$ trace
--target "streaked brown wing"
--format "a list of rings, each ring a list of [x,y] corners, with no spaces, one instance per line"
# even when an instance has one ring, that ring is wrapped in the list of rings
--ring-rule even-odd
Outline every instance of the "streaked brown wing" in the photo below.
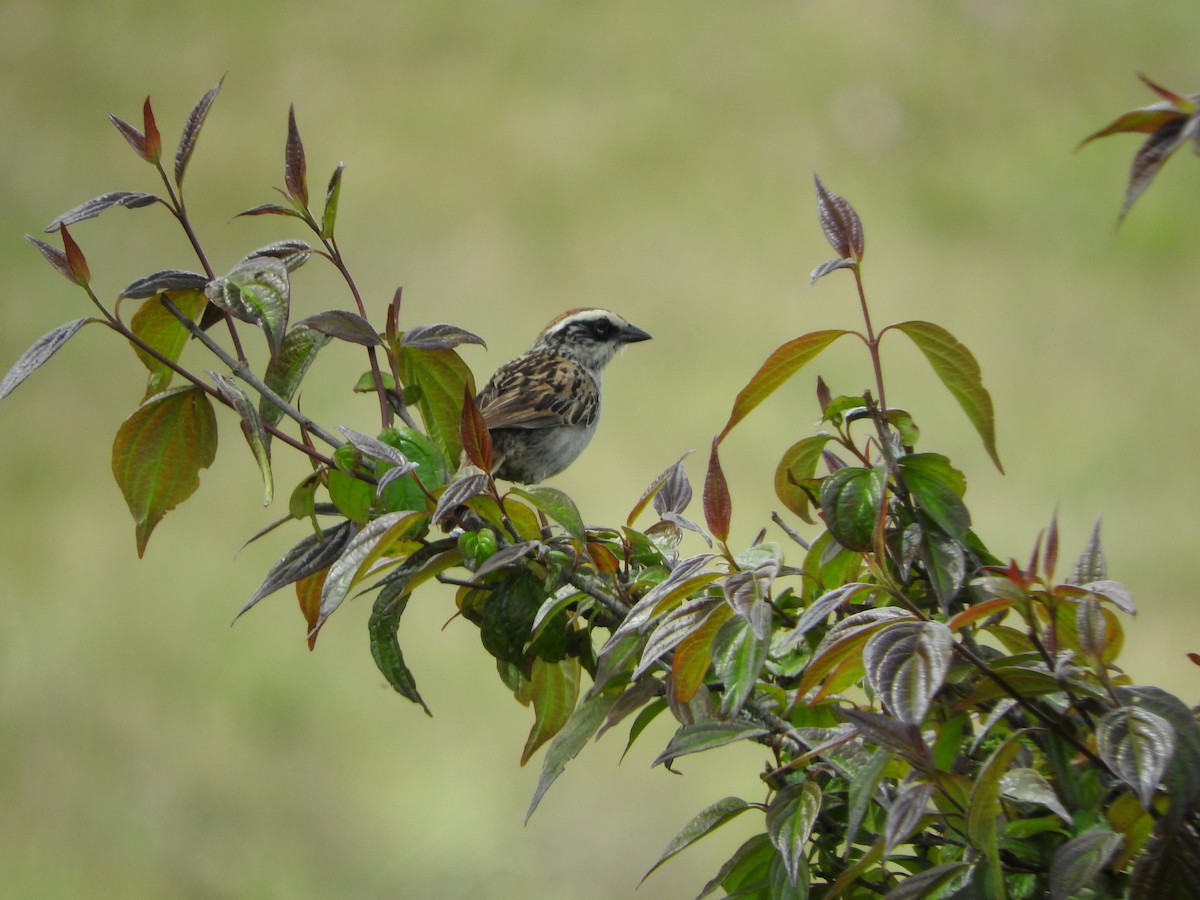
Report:
[[[597,383],[582,366],[571,360],[553,353],[540,352],[528,354],[501,367],[479,394],[476,401],[489,429],[510,428],[547,428],[568,425],[589,425],[595,423],[599,410],[599,392]]]

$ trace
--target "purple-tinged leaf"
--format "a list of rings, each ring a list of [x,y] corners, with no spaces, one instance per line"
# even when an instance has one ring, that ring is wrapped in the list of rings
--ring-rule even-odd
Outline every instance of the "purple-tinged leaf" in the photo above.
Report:
[[[289,271],[294,271],[307,262],[311,254],[312,247],[308,242],[298,239],[287,239],[278,241],[257,249],[243,257],[242,263],[255,258],[266,257],[278,259],[283,262]]]
[[[721,681],[725,689],[722,695],[720,710],[722,717],[733,717],[738,713],[753,691],[769,654],[771,640],[757,638],[747,619],[737,618],[723,625],[712,644],[711,653],[712,665],[717,678]]]
[[[220,82],[209,90],[194,106],[184,126],[175,158],[174,171],[176,185],[181,187],[184,176],[201,129],[208,113],[223,83],[223,77]]]
[[[578,705],[564,727],[560,730],[551,743],[544,758],[542,771],[525,818],[526,823],[536,809],[545,793],[558,777],[565,770],[566,764],[578,754],[600,727],[621,695],[621,688],[612,688],[588,697]]]
[[[702,596],[697,598],[686,600],[677,608],[672,610],[662,617],[650,634],[639,662],[630,679],[636,680],[652,668],[662,657],[673,649],[692,633],[699,629],[711,613],[718,607],[719,599],[711,597]]]
[[[718,437],[718,443],[751,411],[836,339],[851,332],[840,329],[835,329],[809,333],[784,344],[772,352],[747,385],[737,394],[729,419]]]
[[[646,489],[627,517],[626,525],[631,527],[636,519],[650,502],[655,499],[658,493],[663,490],[668,480],[672,478],[676,469],[682,467],[683,460],[688,454],[684,454],[677,462],[654,479]]]
[[[190,496],[199,486],[199,471],[212,465],[217,447],[216,419],[208,395],[191,385],[162,393],[143,403],[119,428],[112,449],[112,470],[135,522],[138,556],[143,556],[150,535],[163,516]]]
[[[658,859],[642,878],[640,884],[669,859],[726,823],[753,806],[740,798],[730,796],[716,802],[698,813],[668,844]]]
[[[509,545],[498,550],[480,565],[474,572],[476,579],[480,579],[487,575],[511,566],[526,558],[531,552],[542,545],[537,541],[524,541]]]
[[[463,451],[468,461],[486,473],[491,473],[493,465],[493,445],[490,432],[484,418],[477,405],[470,386],[466,386],[464,392],[460,433],[460,438]]]
[[[95,320],[88,318],[80,318],[66,323],[54,329],[43,336],[28,349],[11,367],[0,382],[0,400],[8,396],[38,368],[42,365],[85,325]]]
[[[330,566],[322,591],[319,618],[309,634],[315,634],[323,624],[340,606],[355,587],[387,565],[401,563],[406,555],[403,543],[396,541],[419,520],[425,518],[425,513],[404,511],[395,513],[387,513],[371,521],[353,536],[340,555]]]
[[[839,258],[827,261],[819,265],[812,270],[810,274],[810,286],[814,284],[820,279],[834,271],[842,269],[854,269],[858,264],[852,259]]]
[[[1123,612],[1130,615],[1136,615],[1136,606],[1131,593],[1125,585],[1119,582],[1108,580],[1098,580],[1081,585],[1083,590],[1090,592],[1100,599],[1108,601]]]
[[[861,221],[852,206],[842,197],[825,188],[819,177],[813,174],[817,193],[819,222],[827,239],[840,258],[861,262],[864,250],[864,236]]]
[[[231,404],[241,418],[241,429],[259,467],[263,479],[264,493],[263,506],[269,506],[273,498],[274,486],[269,440],[258,411],[248,395],[233,378],[213,371],[208,372],[223,395]]]
[[[1072,575],[1068,583],[1076,585],[1104,581],[1107,577],[1107,563],[1100,536],[1101,528],[1101,520],[1098,516],[1094,525],[1087,544],[1074,565]]]
[[[281,215],[295,217],[301,217],[299,213],[294,209],[277,204],[263,204],[237,213],[235,217],[266,215]]]
[[[891,714],[902,722],[918,725],[922,723],[934,697],[943,685],[953,654],[953,635],[943,623],[932,621],[896,622],[876,632],[867,642],[863,650],[863,660],[869,684]]]
[[[416,326],[403,334],[403,344],[408,347],[427,350],[439,350],[452,349],[462,344],[475,344],[486,347],[485,341],[478,336],[457,326],[443,323]]]
[[[1016,768],[1008,771],[1001,777],[1001,794],[1004,798],[1020,802],[1036,803],[1049,809],[1061,818],[1069,827],[1073,822],[1072,816],[1059,799],[1052,786],[1040,772],[1032,768]]]
[[[962,874],[973,865],[965,862],[950,862],[940,864],[913,874],[903,878],[897,887],[890,890],[886,896],[887,900],[924,900],[935,895],[937,890]]]
[[[285,151],[285,185],[288,196],[302,208],[307,208],[309,199],[306,178],[306,163],[304,150],[295,119],[294,105],[289,105],[288,132]]]
[[[822,515],[831,534],[844,547],[851,550],[864,551],[873,548],[877,528],[884,504],[886,488],[886,471],[881,467],[868,468],[847,466],[832,473],[823,480],[819,498]]]
[[[298,323],[334,338],[368,347],[381,345],[382,341],[372,325],[362,316],[346,310],[328,310],[309,317]]]
[[[902,757],[920,771],[931,771],[934,765],[931,751],[923,739],[919,726],[900,722],[888,716],[849,708],[838,707],[837,712],[851,724],[866,741]]]
[[[704,565],[713,558],[712,554],[702,554],[680,561],[666,578],[640,598],[630,610],[625,619],[609,639],[600,655],[624,635],[637,630],[685,597],[721,577],[719,572],[702,572]]]
[[[197,273],[180,270],[164,270],[135,280],[118,295],[122,299],[147,299],[165,292],[183,292],[202,291],[208,283],[208,277]]]
[[[703,490],[703,507],[706,523],[714,538],[723,543],[728,540],[731,522],[732,506],[729,488],[719,460],[718,446],[719,438],[714,438],[710,455],[710,459]]]
[[[935,787],[931,782],[919,782],[907,786],[897,796],[888,810],[885,829],[886,843],[886,853],[890,854],[898,847],[904,844],[917,829],[927,809]]]
[[[45,233],[52,233],[59,230],[62,225],[72,225],[80,221],[96,217],[106,210],[117,206],[132,209],[145,207],[161,201],[156,195],[140,192],[118,191],[104,194],[89,200],[60,215],[45,227]]]
[[[1158,172],[1174,152],[1196,133],[1197,120],[1193,118],[1175,119],[1166,123],[1148,137],[1135,154],[1132,162],[1124,200],[1118,215],[1118,221],[1122,221],[1133,204],[1148,187]]]
[[[803,697],[831,672],[849,660],[861,659],[862,647],[875,632],[891,623],[902,620],[915,620],[911,612],[895,607],[876,607],[853,614],[835,623],[824,635],[803,675],[796,692]]]
[[[765,822],[768,836],[782,858],[789,882],[793,889],[797,887],[808,840],[822,804],[822,795],[819,786],[810,779],[801,783],[786,786],[775,795],[766,812]]]
[[[345,426],[337,426],[338,430],[347,438],[348,442],[368,458],[384,461],[390,463],[403,474],[414,470],[417,466],[397,449],[376,438]]]
[[[342,177],[345,167],[344,163],[339,163],[330,179],[327,190],[326,199],[321,222],[320,236],[327,240],[333,237],[339,200]]]
[[[747,721],[733,721],[707,720],[680,727],[670,741],[667,747],[651,765],[656,766],[689,754],[706,751],[740,741],[751,740],[768,735],[768,729]]]
[[[1051,863],[1049,882],[1051,900],[1067,900],[1078,895],[1079,891],[1087,886],[1105,867],[1113,856],[1124,844],[1123,835],[1107,830],[1092,830],[1070,839],[1056,849]]]
[[[1192,829],[1167,820],[1160,823],[1154,839],[1136,859],[1130,881],[1129,896],[1141,898],[1190,898],[1200,896],[1200,840]]]
[[[134,151],[146,162],[154,161],[147,151],[146,140],[144,133],[113,114],[107,116]]]
[[[982,439],[986,450],[1000,472],[1004,471],[996,450],[995,417],[991,398],[983,384],[980,368],[970,351],[946,330],[932,323],[914,320],[890,326],[906,334],[926,357],[935,373],[959,404]]]
[[[317,534],[309,535],[292,548],[272,566],[261,584],[239,613],[238,618],[265,597],[281,588],[299,581],[329,567],[342,553],[354,533],[353,523],[344,521]]]
[[[660,516],[664,516],[668,513],[682,514],[690,503],[694,494],[681,459],[665,472],[660,488],[653,497],[653,507]]]
[[[881,590],[880,585],[860,582],[854,582],[835,588],[815,600],[802,612],[795,625],[785,637],[781,649],[786,650],[799,643],[807,632],[817,625],[824,622],[832,612],[850,601],[860,593],[870,594]]]
[[[1134,790],[1145,809],[1150,809],[1156,792],[1175,750],[1175,730],[1167,720],[1143,706],[1126,706],[1110,711],[1097,724],[1097,745],[1100,756],[1121,779]]]
[[[57,271],[71,282],[76,284],[76,279],[66,255],[63,251],[27,233],[24,238],[32,244]]]
[[[767,602],[772,584],[780,572],[782,559],[776,558],[751,569],[746,569],[731,574],[725,581],[723,587],[726,601],[737,614],[749,622],[756,636],[763,641],[769,636],[772,611]]]
[[[488,491],[490,482],[489,476],[483,473],[473,473],[450,482],[440,496],[433,517],[434,522],[440,522],[468,501]]]

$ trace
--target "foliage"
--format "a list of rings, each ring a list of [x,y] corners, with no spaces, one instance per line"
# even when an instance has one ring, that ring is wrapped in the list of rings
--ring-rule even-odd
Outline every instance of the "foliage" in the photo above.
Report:
[[[100,316],[73,320],[37,341],[0,382],[0,397],[9,394],[85,325],[100,324],[126,340],[149,373],[145,396],[115,436],[112,468],[135,520],[138,554],[166,513],[190,496],[217,451],[216,404],[235,411],[271,502],[273,446],[279,441],[310,458],[313,472],[292,489],[284,522],[296,522],[305,535],[271,569],[241,612],[288,585],[296,590],[310,647],[328,618],[356,591],[376,594],[368,626],[372,656],[394,690],[428,712],[397,639],[408,598],[430,580],[456,586],[457,611],[476,627],[504,682],[534,716],[520,763],[546,748],[529,815],[585,743],[627,721],[629,746],[665,711],[679,726],[654,763],[673,770],[685,756],[748,741],[760,745],[767,760],[759,798],[724,797],[698,813],[667,845],[653,869],[735,818],[760,816],[761,825],[699,892],[740,897],[873,897],[1194,896],[1200,889],[1200,731],[1192,711],[1164,690],[1132,684],[1116,665],[1133,602],[1127,588],[1108,578],[1097,526],[1067,578],[1059,578],[1060,536],[1052,520],[1025,563],[990,553],[971,529],[966,476],[941,454],[916,448],[922,434],[909,413],[888,403],[879,346],[887,335],[903,335],[923,353],[999,467],[992,402],[972,353],[938,324],[911,320],[874,328],[862,275],[864,228],[852,205],[816,181],[819,222],[836,255],[813,271],[813,283],[843,269],[853,276],[864,328],[810,332],[782,343],[735,397],[727,423],[712,442],[697,521],[687,516],[694,494],[680,459],[640,495],[623,525],[592,527],[567,494],[545,485],[503,489],[491,475],[491,437],[474,403],[474,377],[456,349],[480,338],[447,323],[402,328],[399,290],[377,331],[338,248],[335,229],[344,168],[334,168],[319,217],[311,208],[305,155],[293,111],[289,113],[282,201],[243,212],[296,218],[314,235],[258,248],[221,276],[212,270],[190,224],[183,178],[219,84],[192,109],[168,175],[149,98],[140,129],[112,116],[123,138],[161,176],[163,195],[109,192],[50,222],[63,247],[28,238],[58,272],[84,290]],[[844,336],[861,342],[871,366],[872,390],[838,395],[817,378],[821,425],[784,452],[773,478],[779,501],[802,525],[773,517],[781,538],[730,548],[733,497],[720,455],[721,441],[773,392]],[[95,292],[87,260],[68,229],[109,209],[164,207],[185,231],[203,272],[166,269],[139,278],[107,306]],[[380,431],[327,430],[291,405],[314,357],[333,339],[363,346],[369,369],[355,387],[378,397]],[[293,276],[315,256],[340,272],[355,306],[290,322]],[[262,374],[251,371],[238,323],[262,330],[269,356]],[[194,339],[221,368],[201,373],[180,363]],[[1164,127],[1170,118],[1125,118],[1099,134]],[[140,302],[132,318],[121,315],[121,300]],[[224,345],[208,332],[218,325],[229,335]],[[685,556],[684,538],[705,548]]]

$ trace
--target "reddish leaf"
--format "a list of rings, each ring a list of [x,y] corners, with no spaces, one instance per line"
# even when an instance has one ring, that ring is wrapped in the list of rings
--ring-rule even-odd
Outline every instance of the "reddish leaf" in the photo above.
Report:
[[[973,605],[950,619],[947,625],[952,631],[960,629],[991,616],[1007,610],[1017,605],[1019,600],[1012,598],[997,597]]]
[[[161,158],[161,137],[157,127],[151,105],[150,96],[146,97],[143,107],[144,131],[144,143],[146,156],[149,161],[156,162]]]
[[[184,175],[201,129],[208,113],[223,83],[223,77],[220,82],[209,90],[197,103],[193,108],[185,124],[175,158],[174,173],[177,186],[181,186]]]
[[[819,177],[813,174],[817,192],[819,222],[826,237],[840,258],[861,261],[864,250],[864,235],[861,221],[852,206],[843,198],[825,188]]]
[[[308,207],[308,192],[306,180],[306,163],[304,149],[295,120],[294,105],[289,107],[288,130],[285,153],[285,185],[288,195],[301,207]]]
[[[840,328],[809,333],[786,343],[775,350],[736,397],[729,419],[718,437],[718,441],[722,441],[735,425],[772,393],[836,339],[849,332]]]
[[[520,765],[524,766],[536,750],[558,733],[568,721],[574,709],[579,693],[581,667],[578,658],[571,657],[558,662],[548,662],[536,657],[532,666],[530,689],[535,718],[520,759]]]
[[[59,273],[72,282],[77,282],[66,255],[63,251],[33,236],[26,234],[25,237]]]
[[[75,281],[82,286],[88,285],[91,278],[89,269],[84,254],[70,235],[65,224],[59,226],[59,232],[63,242],[67,262]]]
[[[1138,78],[1148,87],[1166,101],[1175,105],[1183,112],[1189,113],[1196,110],[1196,103],[1190,98],[1178,94],[1158,84],[1142,73],[1138,73]]]
[[[703,506],[706,522],[710,531],[716,539],[723,543],[728,540],[731,516],[731,499],[727,482],[721,467],[718,452],[719,438],[714,438],[703,491]]]
[[[320,600],[328,569],[327,567],[295,582],[295,590],[301,611],[306,623],[306,631],[308,644],[310,651],[314,648],[318,633],[315,629],[320,615]]]
[[[195,387],[187,386],[160,394],[141,405],[121,426],[114,441],[112,455],[113,474],[135,520],[138,555],[143,556],[150,534],[165,514],[189,497],[199,487],[199,472],[214,462],[217,443],[216,419],[207,395]]]
[[[671,669],[673,690],[676,701],[682,704],[690,703],[703,683],[712,661],[712,647],[718,632],[734,613],[728,605],[714,607],[701,626],[690,633],[676,647]]]
[[[490,434],[485,421],[476,404],[470,385],[465,385],[464,390],[464,398],[460,431],[460,437],[464,452],[471,463],[486,472],[491,472],[493,460],[493,448]]]

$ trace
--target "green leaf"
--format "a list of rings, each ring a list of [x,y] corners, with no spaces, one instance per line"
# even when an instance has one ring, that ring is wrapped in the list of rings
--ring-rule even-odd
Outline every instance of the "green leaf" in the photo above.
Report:
[[[805,670],[797,690],[802,698],[833,670],[847,661],[861,657],[862,648],[875,632],[899,620],[914,620],[913,614],[896,607],[878,607],[855,613],[834,624],[826,633]],[[847,593],[838,602],[843,602],[851,594]]]
[[[483,611],[483,617],[480,627],[483,646],[495,658],[521,666],[526,664],[526,646],[530,639],[535,618],[546,597],[546,592],[541,582],[526,570],[518,570],[515,574],[496,586],[489,595]]]
[[[274,488],[269,439],[257,410],[244,390],[230,377],[209,371],[221,392],[232,404],[234,409],[241,418],[242,431],[260,469],[264,485],[264,494],[263,505],[268,506],[272,501]],[[203,308],[202,304],[197,310],[197,315]]]
[[[904,844],[917,829],[924,814],[935,789],[935,785],[927,782],[907,784],[899,793],[888,810],[885,829],[886,848],[885,852],[890,854],[898,847]]]
[[[1021,747],[1021,742],[1027,731],[1023,729],[1014,733],[998,746],[983,766],[975,780],[971,793],[966,818],[966,832],[971,844],[986,857],[993,873],[999,873],[1001,869],[999,854],[999,835],[998,820],[1001,813],[1000,799],[1002,779]]]
[[[59,326],[39,339],[16,361],[0,382],[0,400],[8,396],[38,368],[42,365],[85,325],[95,320],[88,318],[80,318]]]
[[[637,716],[631,726],[625,748],[622,753],[621,760],[625,757],[635,741],[654,718],[670,707],[666,698],[658,698],[649,703]],[[646,679],[656,684],[656,679]]]
[[[296,326],[305,326],[330,337],[366,347],[382,345],[382,339],[368,320],[357,314],[346,310],[335,309],[318,313],[303,320]]]
[[[379,670],[395,690],[407,699],[421,706],[429,716],[433,715],[418,691],[412,673],[406,664],[399,644],[397,632],[400,618],[407,605],[410,595],[409,591],[397,589],[380,591],[368,621],[368,630],[372,656]]]
[[[889,326],[905,333],[924,354],[938,377],[957,401],[982,439],[986,450],[1000,472],[1004,471],[998,455],[995,439],[995,418],[991,397],[982,382],[981,370],[971,352],[946,330],[930,322],[910,321]]]
[[[814,781],[808,780],[801,783],[786,786],[775,795],[766,813],[766,827],[769,838],[782,857],[790,885],[794,887],[799,883],[800,868],[809,836],[821,807],[822,799],[821,790]]]
[[[786,343],[775,350],[736,397],[729,419],[717,439],[718,443],[751,411],[836,339],[851,332],[840,329],[833,329],[809,333]]]
[[[851,846],[856,842],[859,830],[891,759],[891,755],[887,749],[879,748],[863,764],[855,769],[849,784],[847,810],[848,815],[845,836],[847,846]]]
[[[328,472],[328,491],[331,502],[344,517],[361,525],[368,523],[375,496],[375,486],[338,469],[333,469]]]
[[[951,632],[943,623],[932,621],[909,621],[890,624],[874,633],[863,647],[863,660],[869,684],[891,714],[902,722],[921,725],[934,697],[943,685],[953,654],[954,640]]]
[[[332,176],[328,185],[325,204],[322,218],[320,234],[322,238],[327,240],[333,237],[340,194],[342,175],[345,168],[345,164],[339,163]]]
[[[183,324],[162,305],[161,298],[165,295],[177,309],[193,322],[199,319],[207,303],[202,288],[156,295],[146,300],[132,318],[130,328],[134,335],[170,361],[178,360],[190,336]],[[145,398],[150,397],[166,389],[170,384],[173,374],[172,369],[134,343],[134,352],[150,372]]]
[[[299,322],[284,337],[280,351],[271,357],[264,376],[264,383],[283,400],[290,402],[317,354],[332,339],[327,335],[323,334]],[[264,421],[272,425],[278,424],[284,416],[284,411],[264,397],[259,404],[260,415]]]
[[[903,879],[900,884],[886,895],[887,900],[923,900],[936,895],[935,891],[971,867],[967,862],[949,862],[921,870]]]
[[[404,388],[417,388],[416,406],[423,420],[427,434],[441,449],[450,466],[457,466],[462,450],[460,428],[464,390],[475,393],[473,373],[453,349],[422,349],[403,345],[400,350],[400,376]]]
[[[214,462],[217,444],[217,426],[211,402],[201,390],[190,385],[168,391],[146,400],[119,428],[112,449],[113,474],[135,521],[138,556],[143,556],[150,535],[164,515],[186,499],[199,487],[199,472]]]
[[[1167,720],[1143,706],[1126,706],[1110,711],[1097,724],[1096,730],[1098,753],[1114,772],[1133,789],[1144,807],[1149,810],[1155,794],[1175,751],[1175,730]]]
[[[826,525],[833,536],[842,546],[850,550],[863,551],[871,549],[883,504],[886,479],[886,472],[882,467],[865,468],[848,466],[836,471],[823,480],[820,495],[820,504]]]
[[[1200,728],[1189,706],[1172,694],[1158,687],[1144,685],[1117,688],[1117,695],[1122,705],[1144,707],[1166,720],[1171,726],[1175,735],[1175,749],[1165,775],[1165,784],[1173,813],[1186,813],[1194,810],[1200,798]]]
[[[659,661],[661,657],[672,650],[691,634],[699,629],[721,602],[718,598],[702,596],[687,600],[682,605],[663,616],[650,634],[638,665],[632,676],[633,680],[637,680]]]
[[[1072,824],[1072,816],[1059,799],[1052,786],[1040,772],[1032,768],[1017,768],[1010,770],[1003,775],[1001,781],[1001,795],[1007,799],[1040,804],[1051,810],[1063,820],[1068,826]]]
[[[767,735],[769,729],[744,721],[707,720],[680,727],[672,738],[667,747],[653,762],[653,766],[669,762],[681,756],[713,749],[743,740],[750,740]]]
[[[423,434],[406,426],[389,428],[380,433],[379,439],[400,452],[409,461],[416,464],[416,477],[426,489],[432,492],[447,482],[448,474],[441,450]],[[376,473],[381,480],[383,506],[388,511],[411,510],[422,510],[426,508],[426,498],[419,485],[414,482],[411,477],[402,477],[382,483],[388,472],[396,467],[392,462],[380,461],[376,465]]]
[[[731,717],[737,714],[756,686],[770,649],[770,638],[757,638],[749,620],[740,617],[725,623],[717,633],[711,648],[712,664],[717,677],[725,687],[721,700],[720,713],[722,717]]]
[[[814,522],[810,511],[812,500],[809,493],[801,487],[805,481],[814,477],[824,447],[833,436],[821,433],[801,440],[785,451],[776,469],[774,483],[776,495],[787,509],[809,524]]]
[[[663,851],[659,858],[645,874],[639,883],[643,882],[669,859],[752,807],[752,805],[737,797],[726,797],[707,807],[690,820],[679,833],[674,836]]]
[[[763,897],[763,893],[754,891],[761,885],[765,891],[765,883],[772,862],[777,856],[768,836],[762,833],[753,836],[743,843],[735,853],[723,864],[715,877],[707,883],[696,899],[701,900],[719,887],[723,887],[727,892],[726,897]]]
[[[535,485],[522,488],[514,488],[511,492],[528,500],[532,505],[562,526],[572,538],[582,543],[586,540],[583,519],[576,505],[569,495],[558,489],[542,485]]]
[[[609,688],[586,699],[577,706],[565,725],[555,736],[547,750],[541,774],[525,818],[526,823],[536,809],[545,793],[565,769],[568,762],[575,757],[597,731],[622,693],[622,688]]]
[[[225,276],[210,283],[206,289],[207,299],[239,319],[260,326],[266,335],[272,359],[281,353],[290,310],[290,280],[288,268],[281,260],[269,257],[256,257],[240,262]]]
[[[1052,900],[1068,900],[1089,884],[1104,868],[1123,843],[1123,836],[1107,830],[1094,830],[1079,835],[1067,841],[1057,848],[1051,862],[1049,885]]]
[[[902,478],[918,508],[924,513],[947,535],[959,541],[966,540],[971,521],[969,512],[962,499],[967,483],[961,472],[953,467],[945,456],[933,452],[902,456],[896,462]]]
[[[524,767],[535,751],[548,741],[564,727],[572,713],[579,695],[581,666],[578,658],[571,657],[555,662],[548,662],[540,658],[534,660],[530,677],[531,687],[531,699],[535,716],[535,721],[528,737],[519,762]]]

